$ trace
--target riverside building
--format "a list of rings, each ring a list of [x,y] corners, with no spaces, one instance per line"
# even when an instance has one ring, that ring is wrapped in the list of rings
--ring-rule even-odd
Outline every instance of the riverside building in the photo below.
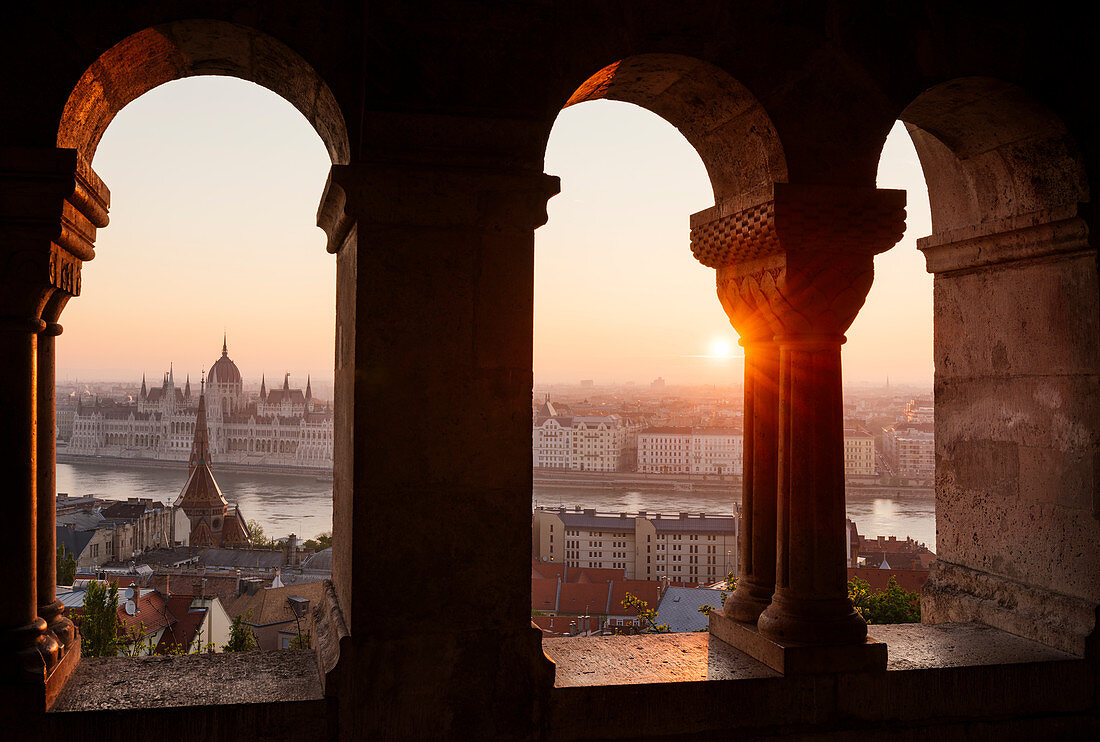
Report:
[[[211,461],[222,464],[311,468],[331,471],[333,452],[333,410],[313,398],[309,377],[305,389],[291,388],[288,373],[281,388],[268,390],[263,379],[258,398],[246,396],[238,367],[229,357],[224,337],[222,353],[210,368],[207,384],[207,402]],[[89,405],[79,404],[72,420],[72,432],[67,453],[101,457],[182,461],[188,460],[198,412],[198,400],[192,394],[188,376],[182,389],[176,385],[172,368],[163,374],[161,386],[149,389],[144,376],[138,398],[130,404],[109,400]]]
[[[682,474],[741,475],[743,461],[743,436],[740,430],[725,428],[698,428],[663,427],[650,429],[638,434],[638,471],[642,473]]]
[[[532,463],[535,468],[559,469],[600,472],[632,471],[636,458],[637,425],[619,415],[589,416],[560,414],[548,398],[535,413],[532,429]]]
[[[652,513],[598,513],[595,509],[536,508],[532,518],[533,554],[541,562],[563,562],[570,567],[623,569],[627,580],[655,580],[667,578],[673,581],[698,582],[717,582],[737,569],[739,517],[681,513],[675,516]]]

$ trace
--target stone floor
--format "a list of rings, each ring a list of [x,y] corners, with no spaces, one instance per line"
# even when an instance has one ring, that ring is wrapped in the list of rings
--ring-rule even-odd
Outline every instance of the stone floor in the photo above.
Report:
[[[310,650],[284,651],[170,656],[99,658],[83,658],[52,709],[56,712],[98,710],[115,710],[180,706],[242,704],[263,702],[316,700],[323,696],[315,652]]]
[[[556,664],[555,687],[638,684],[779,677],[778,673],[743,653],[703,632],[686,634],[559,638],[543,639],[543,650]],[[888,644],[888,671],[1026,663],[1076,659],[1072,655],[986,626],[975,624],[898,624],[870,626],[870,635]]]

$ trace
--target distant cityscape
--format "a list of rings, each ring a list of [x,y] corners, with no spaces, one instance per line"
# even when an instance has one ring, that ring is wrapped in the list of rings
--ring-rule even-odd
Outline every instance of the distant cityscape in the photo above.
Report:
[[[532,457],[536,475],[551,476],[556,472],[629,472],[643,474],[690,475],[706,478],[740,477],[743,461],[743,402],[739,388],[719,391],[712,387],[671,388],[659,377],[646,389],[629,386],[598,387],[586,380],[577,385],[535,389],[532,407]],[[844,451],[846,476],[853,480],[874,481],[896,485],[931,486],[934,476],[934,406],[930,392],[908,388],[892,390],[888,386],[845,393]]]
[[[238,366],[229,358],[227,343],[224,338],[221,356],[211,365],[205,379],[212,462],[223,465],[321,471],[331,473],[333,452],[333,406],[315,397],[308,375],[304,389],[291,386],[289,373],[269,389],[263,376],[258,393],[246,393]],[[92,458],[103,458],[179,462],[188,459],[198,411],[198,391],[188,375],[182,386],[178,385],[171,365],[157,384],[150,386],[143,376],[140,385],[123,383],[73,388],[73,384],[58,385],[56,411],[58,460],[64,462]]]
[[[304,389],[291,386],[288,374],[270,390],[263,376],[258,392],[247,392],[224,340],[221,355],[197,385],[187,376],[180,387],[170,367],[157,384],[58,385],[58,449],[59,461],[189,466],[173,502],[122,493],[58,495],[57,542],[74,556],[77,573],[73,586],[58,587],[64,605],[79,611],[89,580],[107,580],[127,589],[118,617],[131,643],[121,650],[163,653],[175,646],[227,642],[232,618],[246,616],[262,650],[298,646],[313,628],[307,612],[297,616],[293,609],[319,599],[323,580],[331,576],[331,543],[303,542],[294,533],[267,540],[221,492],[210,467],[252,467],[272,473],[331,470],[333,409],[314,395],[309,377]],[[638,611],[623,604],[627,593],[648,603],[671,631],[695,631],[706,625],[705,606],[720,604],[727,577],[738,572],[741,519],[738,490],[744,456],[742,391],[737,387],[677,387],[657,378],[649,385],[540,385],[532,395],[532,459],[536,487],[567,491],[577,502],[594,492],[626,487],[649,491],[655,510],[607,511],[585,505],[532,508],[532,620],[549,636],[575,636],[638,629]],[[844,411],[845,472],[850,486],[885,492],[930,492],[934,471],[934,406],[928,389],[885,386],[847,390]],[[935,554],[923,543],[902,534],[865,536],[847,519],[845,562],[850,574],[881,590],[890,576],[907,589],[919,592]],[[668,491],[725,503],[718,512],[658,512]]]

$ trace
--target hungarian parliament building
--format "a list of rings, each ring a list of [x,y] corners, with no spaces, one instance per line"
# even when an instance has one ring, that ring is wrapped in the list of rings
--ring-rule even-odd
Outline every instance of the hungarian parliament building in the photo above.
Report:
[[[258,397],[245,396],[239,367],[229,358],[224,338],[221,357],[211,366],[205,384],[208,433],[212,462],[232,465],[310,468],[331,471],[333,456],[333,407],[313,399],[309,378],[304,390],[290,387],[289,374],[285,375],[281,387],[268,390],[263,379]],[[176,385],[172,369],[163,375],[159,387],[148,388],[144,376],[138,399],[121,403],[110,400],[79,404],[74,412],[67,453],[72,455],[187,462],[194,439],[200,394],[192,392],[189,377],[182,388]]]

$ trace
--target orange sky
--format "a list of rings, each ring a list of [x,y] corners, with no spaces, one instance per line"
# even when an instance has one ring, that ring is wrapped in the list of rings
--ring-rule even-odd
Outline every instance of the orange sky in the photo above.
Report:
[[[179,379],[209,366],[219,355],[223,328],[229,333],[229,349],[247,381],[291,372],[293,384],[332,375],[335,262],[314,219],[329,165],[323,144],[303,117],[287,103],[263,88],[231,78],[182,79],[157,88],[126,107],[109,127],[92,164],[112,190],[111,226],[99,232],[96,259],[84,267],[83,295],[69,303],[62,320],[66,330],[59,343],[58,379],[136,379],[144,371],[156,380],[172,361]],[[546,171],[562,178],[562,193],[550,201],[550,223],[536,232],[535,376],[539,383],[594,378],[598,383],[665,378],[671,383],[737,383],[742,372],[737,358],[712,358],[715,343],[728,343],[737,354],[736,337],[714,295],[714,272],[694,262],[689,249],[688,215],[714,203],[705,172],[696,152],[669,123],[633,105],[599,101],[571,107],[559,115],[546,152]],[[876,259],[876,283],[844,349],[846,380],[931,383],[931,282],[913,238],[930,232],[927,199],[915,154],[905,132],[896,128],[885,150],[878,185],[909,190],[908,229],[903,243]]]

